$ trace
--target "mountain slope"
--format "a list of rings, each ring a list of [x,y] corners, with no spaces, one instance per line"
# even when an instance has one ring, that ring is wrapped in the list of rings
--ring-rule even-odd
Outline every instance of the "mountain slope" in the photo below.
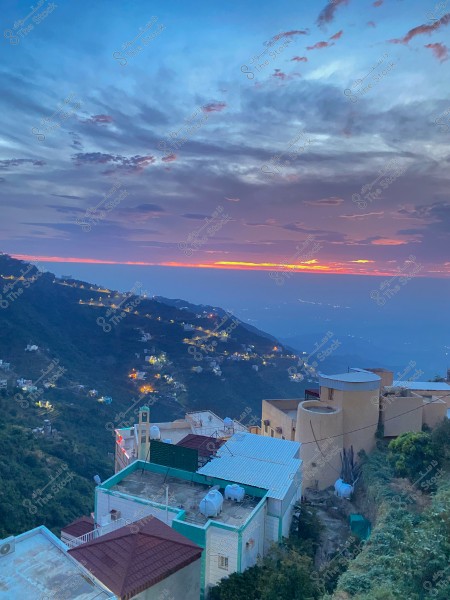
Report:
[[[304,385],[290,382],[287,369],[298,360],[270,336],[248,328],[224,311],[192,305],[186,310],[163,300],[116,293],[85,282],[56,279],[52,273],[41,273],[30,265],[0,254],[0,360],[10,364],[9,370],[0,369],[0,382],[6,380],[6,387],[0,390],[0,418],[6,451],[0,459],[0,478],[8,484],[0,493],[0,534],[15,533],[43,522],[56,530],[69,520],[88,510],[92,503],[94,484],[91,477],[98,472],[103,479],[113,472],[114,441],[110,429],[122,422],[120,415],[141,396],[142,404],[150,401],[152,422],[180,418],[186,411],[208,408],[220,415],[238,418],[245,413],[244,422],[259,420],[262,397],[302,397]],[[34,513],[23,503],[50,481],[50,475],[63,465],[74,475],[64,488]],[[31,431],[41,426],[45,418],[50,419],[58,432],[51,437]],[[32,397],[16,383],[19,378],[31,380],[37,389]],[[138,371],[145,373],[145,382],[129,377]],[[57,373],[63,368],[52,384],[47,385],[52,373]]]

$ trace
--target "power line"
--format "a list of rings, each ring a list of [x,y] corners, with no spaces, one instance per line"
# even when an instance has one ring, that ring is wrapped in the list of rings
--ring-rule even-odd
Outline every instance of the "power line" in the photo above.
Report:
[[[341,437],[348,434],[359,431],[378,426],[378,422],[375,424],[373,424],[352,430],[337,435],[329,436],[325,438],[320,439],[309,442],[298,442],[303,445],[312,444],[317,444],[317,442],[324,441],[330,439]],[[395,416],[384,420],[386,422],[400,417],[404,415],[415,411],[416,410],[423,409],[423,406],[420,406],[413,409],[406,411]],[[435,403],[444,398],[450,395],[450,394],[444,395],[446,396],[438,397],[427,404]]]

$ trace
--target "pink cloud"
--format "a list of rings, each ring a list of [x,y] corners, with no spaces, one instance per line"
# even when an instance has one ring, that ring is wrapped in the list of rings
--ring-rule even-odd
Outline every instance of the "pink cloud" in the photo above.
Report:
[[[341,38],[343,34],[343,30],[341,30],[329,38],[331,40],[337,40]]]
[[[85,123],[94,124],[107,124],[113,122],[113,118],[108,115],[100,114],[98,115],[94,115],[92,116],[88,119],[84,120]]]
[[[385,0],[376,0],[373,4],[374,7],[378,7],[382,5],[384,1]]]
[[[409,30],[407,34],[402,38],[396,38],[388,41],[397,44],[408,44],[409,41],[418,35],[426,34],[430,34],[441,27],[447,25],[450,21],[450,13],[448,13],[431,25],[421,25]]]
[[[335,17],[335,13],[339,6],[348,4],[349,0],[334,0],[329,2],[325,8],[321,12],[317,20],[317,24],[320,26],[333,21]]]
[[[319,41],[321,42],[318,42],[312,46],[308,46],[305,48],[309,51],[311,50],[318,49],[328,47],[334,45],[333,42],[331,45],[329,42],[323,41]]]
[[[218,102],[216,103],[210,103],[202,107],[203,112],[219,112],[221,111],[227,106],[225,102]]]
[[[275,71],[272,75],[272,77],[276,77],[283,81],[288,78],[287,74],[283,73],[280,69],[275,69]]]
[[[280,33],[275,36],[268,42],[265,43],[269,45],[274,42],[277,41],[282,38],[291,37],[298,35],[305,35],[309,34],[309,30],[307,29],[305,30],[292,30],[285,32]]]
[[[428,48],[432,50],[434,55],[440,62],[445,62],[448,58],[448,50],[447,46],[441,43],[432,43],[425,45],[425,48]]]
[[[307,57],[303,57],[297,56],[291,59],[291,61],[304,62],[308,62],[308,58]]]
[[[163,157],[161,160],[164,162],[170,162],[175,161],[177,157],[176,154],[172,153],[168,155]]]
[[[368,24],[367,25],[374,28],[376,27],[376,25],[374,21],[370,21],[366,23]]]

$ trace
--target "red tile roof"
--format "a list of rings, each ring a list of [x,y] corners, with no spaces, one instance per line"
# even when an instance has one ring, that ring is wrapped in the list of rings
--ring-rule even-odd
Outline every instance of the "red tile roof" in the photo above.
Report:
[[[126,600],[154,585],[201,557],[203,549],[155,517],[150,516],[97,538],[67,551],[80,562],[97,578],[121,599]]]
[[[75,537],[79,537],[89,532],[94,530],[94,520],[92,517],[82,516],[81,518],[77,519],[71,523],[62,528],[61,531],[67,534]]]
[[[201,456],[209,457],[215,454],[220,447],[225,443],[225,440],[199,435],[193,434],[189,434],[186,436],[175,445],[190,448],[197,449],[200,457]]]

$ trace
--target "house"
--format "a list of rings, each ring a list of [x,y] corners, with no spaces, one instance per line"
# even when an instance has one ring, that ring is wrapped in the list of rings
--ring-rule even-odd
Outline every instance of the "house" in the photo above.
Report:
[[[238,432],[231,437],[217,452],[215,457],[203,467],[199,469],[198,473],[215,478],[230,479],[239,484],[244,484],[267,489],[267,511],[263,526],[265,534],[264,545],[264,554],[268,549],[271,543],[275,541],[281,541],[282,537],[288,537],[291,525],[293,508],[296,502],[301,498],[302,480],[300,453],[301,443],[261,436],[246,432]]]
[[[0,379],[0,389],[6,389],[7,387],[7,379]]]
[[[10,363],[4,362],[1,358],[0,360],[0,369],[7,371],[11,370],[10,369]]]
[[[138,458],[145,459],[149,450],[150,438],[152,442],[162,440],[170,444],[176,444],[190,434],[205,436],[214,440],[219,439],[228,439],[237,431],[247,431],[247,428],[238,421],[226,417],[222,419],[210,410],[188,412],[183,419],[179,419],[172,422],[158,423],[150,423],[150,412],[148,407],[137,408],[139,424],[135,420],[135,416],[131,413],[131,423],[135,422],[133,426],[114,428],[116,439],[115,466],[116,473]],[[139,444],[139,430],[141,430],[141,441]],[[194,456],[189,464],[195,464]],[[145,443],[146,437],[149,443]]]
[[[78,561],[98,580],[120,600],[156,600],[162,597],[187,600],[198,600],[200,596],[200,576],[202,548],[157,518],[151,516],[139,520],[68,550],[69,555]]]
[[[109,590],[79,562],[67,552],[67,547],[43,525],[17,536],[13,536],[0,541],[0,597],[11,599],[41,599],[96,600],[118,599],[116,595]]]
[[[121,471],[98,486],[95,491],[95,522],[107,524],[112,512],[114,517],[133,523],[138,520],[152,515],[202,548],[200,590],[200,599],[207,597],[209,589],[231,573],[240,572],[256,564],[258,557],[263,556],[272,541],[281,540],[282,534],[287,534],[288,520],[283,521],[281,514],[273,516],[268,507],[268,493],[278,494],[276,501],[281,511],[290,505],[284,490],[298,485],[295,479],[295,469],[299,469],[301,461],[297,459],[294,463],[282,467],[283,475],[277,474],[281,465],[271,468],[270,484],[274,490],[240,482],[244,477],[225,479],[199,472],[194,472],[141,460],[134,461]],[[226,491],[239,493],[238,501],[226,496]],[[172,446],[181,457],[186,449],[182,447]],[[263,472],[263,460],[257,464]],[[267,440],[268,442],[283,443],[278,440]],[[292,443],[298,452],[298,444]]]
[[[31,345],[29,343],[25,349],[25,351],[33,352],[38,350],[38,346],[36,345]]]
[[[375,435],[380,425],[385,437],[393,437],[409,431],[421,431],[424,423],[433,427],[446,416],[446,411],[450,405],[450,386],[446,383],[407,381],[393,381],[393,372],[382,368],[351,368],[348,373],[326,375],[319,373],[319,390],[305,390],[305,399],[277,399],[263,400],[261,434],[265,436],[298,441],[301,445],[300,456],[304,462],[303,477],[304,486],[322,489],[334,484],[339,477],[341,469],[341,453],[352,446],[355,456],[361,449],[369,453],[376,445]]]

